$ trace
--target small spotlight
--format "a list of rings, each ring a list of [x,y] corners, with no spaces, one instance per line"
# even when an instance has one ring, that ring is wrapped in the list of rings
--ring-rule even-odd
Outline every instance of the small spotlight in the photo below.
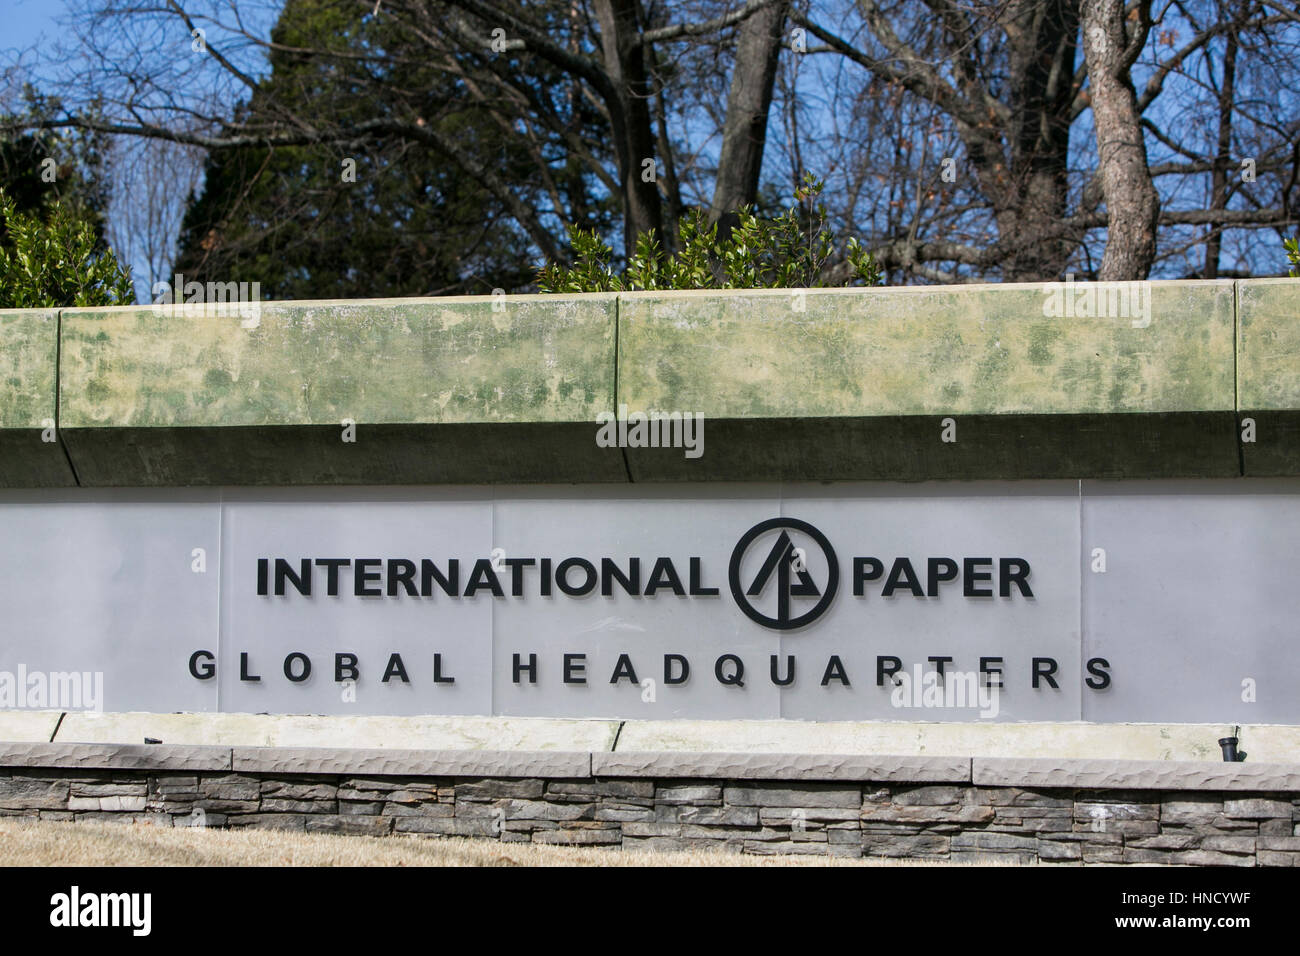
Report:
[[[1238,752],[1237,747],[1239,740],[1237,736],[1233,736],[1218,739],[1218,743],[1221,748],[1224,762],[1240,762],[1245,760],[1247,755],[1244,751]]]

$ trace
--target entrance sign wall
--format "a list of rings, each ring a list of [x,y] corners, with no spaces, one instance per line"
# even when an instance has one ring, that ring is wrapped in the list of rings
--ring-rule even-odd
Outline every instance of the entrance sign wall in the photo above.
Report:
[[[1061,720],[1300,724],[1300,656],[1291,652],[1300,608],[1300,480],[1207,480],[627,486],[0,491],[0,586],[5,636],[0,645],[0,708],[65,705],[56,697],[79,689],[84,706],[109,711],[508,715],[625,718],[781,718],[831,720]]]

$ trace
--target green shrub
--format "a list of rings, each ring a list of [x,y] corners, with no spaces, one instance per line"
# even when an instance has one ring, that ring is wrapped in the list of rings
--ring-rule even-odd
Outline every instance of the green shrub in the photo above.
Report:
[[[92,222],[64,203],[54,203],[44,212],[17,213],[13,201],[0,190],[0,308],[33,308],[76,307],[130,304],[136,301],[129,273],[119,265],[113,253],[98,239]]]
[[[553,293],[702,289],[804,288],[826,286],[827,267],[836,249],[825,226],[826,211],[816,200],[824,184],[805,173],[803,185],[795,191],[796,204],[774,219],[760,219],[746,206],[737,211],[738,221],[726,239],[719,239],[717,224],[706,224],[703,212],[696,210],[684,217],[679,229],[675,253],[665,252],[653,230],[639,234],[634,253],[621,274],[612,269],[613,249],[593,232],[570,226],[568,233],[575,259],[571,268],[549,263],[538,272],[537,283],[542,292]],[[847,284],[880,285],[884,274],[872,255],[851,237],[843,250],[851,271]]]
[[[1289,273],[1290,276],[1300,278],[1300,237],[1283,240],[1283,245],[1287,252],[1288,259],[1292,267]]]

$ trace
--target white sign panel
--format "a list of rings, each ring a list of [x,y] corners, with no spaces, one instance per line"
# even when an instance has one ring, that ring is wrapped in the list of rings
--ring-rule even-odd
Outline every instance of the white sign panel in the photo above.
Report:
[[[1300,723],[1300,661],[1291,638],[1300,609],[1300,482],[1095,482],[389,489],[292,489],[183,492],[5,492],[0,498],[0,599],[5,609],[0,655],[0,708],[363,714],[479,714],[635,718],[783,718],[829,720],[1058,720]]]

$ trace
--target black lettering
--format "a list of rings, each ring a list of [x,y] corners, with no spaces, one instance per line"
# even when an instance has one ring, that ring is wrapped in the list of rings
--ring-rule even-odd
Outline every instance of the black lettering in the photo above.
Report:
[[[529,683],[536,683],[537,677],[537,654],[529,654],[529,661],[527,665],[521,665],[521,656],[517,653],[513,655],[512,668],[513,674],[512,679],[515,684],[519,683],[521,672],[527,671],[529,676]]]
[[[556,567],[555,578],[557,584],[561,591],[567,595],[574,596],[582,596],[592,591],[596,586],[598,577],[595,567],[591,562],[581,558],[567,558]],[[581,586],[575,587],[568,582],[568,571],[574,567],[581,568],[585,579]]]
[[[929,558],[927,562],[927,596],[936,598],[939,594],[939,584],[951,581],[957,577],[959,569],[957,562],[950,558],[943,557],[939,558]]]
[[[406,559],[395,559],[389,561],[387,579],[387,596],[396,596],[398,583],[402,585],[407,595],[414,598],[419,595],[414,580],[416,567],[413,561]]]
[[[442,657],[441,653],[434,653],[434,674],[433,679],[434,683],[446,683],[450,684],[455,682],[454,676],[446,676],[442,674]]]
[[[565,653],[563,657],[563,682],[567,684],[586,684],[585,669],[586,655],[581,653]]]
[[[858,597],[863,596],[865,582],[877,580],[883,572],[883,564],[879,559],[872,557],[856,557],[853,559],[854,577],[853,594]]]
[[[980,673],[988,678],[986,686],[1000,688],[1004,686],[1002,680],[1002,670],[1000,666],[995,667],[990,665],[1003,665],[1003,657],[979,657],[979,667]]]
[[[684,596],[686,592],[670,558],[666,557],[659,557],[654,565],[645,592],[646,596],[653,596],[658,589],[669,588],[675,595]]]
[[[1052,689],[1060,689],[1054,675],[1058,668],[1057,662],[1051,658],[1044,658],[1034,657],[1033,662],[1033,672],[1032,685],[1033,689],[1039,689],[1040,678],[1046,680]]]
[[[887,678],[892,681],[894,675],[902,669],[902,662],[898,657],[890,656],[878,656],[876,667],[876,686],[883,686]]]
[[[486,588],[496,597],[504,597],[504,592],[488,558],[477,559],[464,593],[465,597],[472,597],[479,589]]]
[[[371,582],[378,582],[382,573],[378,570],[370,571],[369,567],[377,567],[383,564],[382,559],[357,559],[354,564],[354,596],[382,596],[382,592],[378,586],[370,587]]]
[[[639,682],[631,661],[629,655],[625,653],[619,655],[617,663],[610,681],[611,684],[617,684],[620,679],[626,679],[634,685],[638,685]]]
[[[690,668],[687,658],[679,654],[664,654],[664,685],[677,685],[685,683],[689,679]],[[674,663],[680,665],[680,675],[674,676],[672,672]]]
[[[733,654],[725,654],[717,658],[715,665],[715,678],[724,685],[743,687],[744,665],[740,658]],[[734,663],[734,668],[729,674],[723,670],[726,662]]]
[[[292,567],[287,560],[278,557],[275,562],[275,595],[282,597],[285,593],[285,581],[289,580],[302,596],[311,596],[311,559],[305,558],[300,560],[300,574],[294,574]]]
[[[850,686],[850,682],[848,678],[841,660],[839,656],[833,654],[829,659],[825,671],[821,680],[821,686],[826,687],[832,679],[840,681],[843,686]]]
[[[1029,562],[1021,558],[1001,558],[999,564],[999,596],[1004,597],[1010,597],[1011,584],[1015,583],[1024,597],[1033,597],[1032,591],[1026,579],[1030,572]]]
[[[1092,658],[1087,661],[1086,668],[1091,676],[1084,681],[1090,689],[1099,690],[1105,689],[1110,685],[1112,678],[1108,671],[1111,665],[1105,658]]]
[[[432,597],[434,581],[450,597],[459,597],[459,559],[449,559],[447,563],[447,575],[443,573],[431,559],[421,559],[421,597]]]
[[[250,682],[261,682],[260,676],[251,674],[249,670],[249,656],[247,652],[241,652],[240,659],[240,680]]]
[[[964,573],[963,592],[965,597],[992,597],[992,588],[976,588],[974,583],[982,581],[991,581],[992,572],[980,572],[975,570],[977,566],[985,565],[992,566],[993,558],[963,558]]]
[[[316,559],[316,565],[325,567],[327,571],[327,596],[338,596],[338,581],[340,568],[351,564],[351,560],[344,558],[336,559]]]
[[[215,656],[208,650],[198,650],[192,654],[189,660],[189,671],[195,679],[205,680],[213,677],[216,671]],[[205,659],[204,664],[199,664],[200,659]]]
[[[511,584],[512,596],[517,597],[523,596],[523,568],[535,565],[537,559],[529,558],[506,558],[502,561],[511,570]]]
[[[382,683],[388,683],[395,676],[399,678],[403,683],[410,683],[407,672],[401,657],[399,653],[392,653],[386,666],[382,679]]]
[[[342,682],[346,680],[359,680],[358,659],[353,653],[335,653],[335,682]]]
[[[693,596],[716,596],[720,593],[717,587],[706,587],[702,585],[702,563],[700,557],[691,557],[689,563],[689,593]]]
[[[626,576],[613,559],[606,557],[601,559],[601,596],[612,596],[614,583],[616,580],[626,593],[636,596],[640,596],[640,559],[635,557],[628,558],[628,571]]]
[[[894,562],[882,592],[882,596],[887,597],[891,596],[900,586],[905,588],[916,597],[923,597],[924,593],[919,582],[916,578],[914,570],[910,560],[904,557],[898,557]]]
[[[283,671],[286,678],[292,682],[299,683],[307,680],[311,672],[311,663],[309,658],[301,652],[292,652],[285,657],[283,664]],[[294,662],[300,662],[302,670],[300,676],[294,676]]]
[[[779,662],[780,660],[778,655],[771,655],[770,660],[770,669],[771,679],[774,684],[780,686],[787,686],[793,683],[795,676],[796,664],[794,655],[787,655],[787,673],[784,679],[781,677],[779,671]]]

